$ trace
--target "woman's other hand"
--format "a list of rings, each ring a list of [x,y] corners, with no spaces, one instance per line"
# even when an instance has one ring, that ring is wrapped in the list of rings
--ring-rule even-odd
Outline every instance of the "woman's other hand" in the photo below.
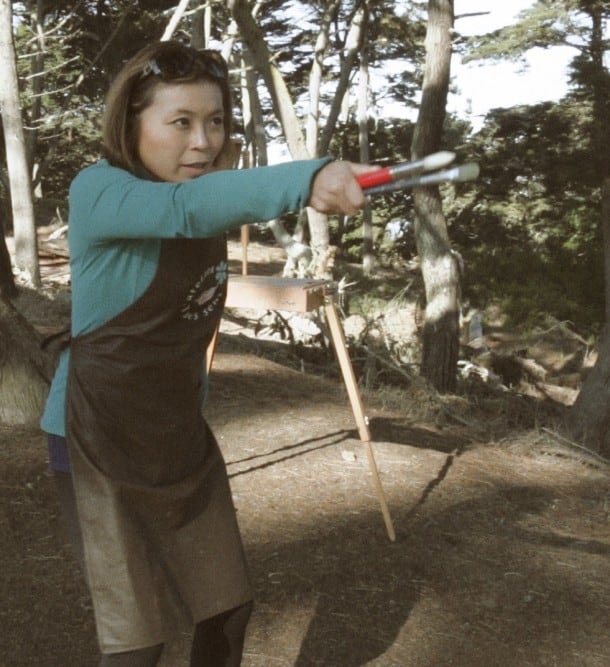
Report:
[[[317,174],[314,179],[308,205],[320,212],[329,214],[333,213],[349,215],[354,215],[367,204],[367,200],[355,177],[359,175],[379,168],[371,165],[353,163],[345,161],[333,161],[324,166]]]

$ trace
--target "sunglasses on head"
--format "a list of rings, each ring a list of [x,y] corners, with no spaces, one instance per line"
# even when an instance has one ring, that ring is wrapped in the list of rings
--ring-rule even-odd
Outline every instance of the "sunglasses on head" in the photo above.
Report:
[[[164,51],[149,59],[142,71],[141,78],[145,78],[149,76],[156,76],[163,80],[172,80],[179,79],[196,74],[204,74],[220,80],[226,80],[228,76],[228,67],[220,52],[208,49],[196,51],[176,48]]]

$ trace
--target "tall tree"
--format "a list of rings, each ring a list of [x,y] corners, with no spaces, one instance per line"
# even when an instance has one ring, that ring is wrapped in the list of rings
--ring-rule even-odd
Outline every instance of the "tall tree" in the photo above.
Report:
[[[98,155],[90,146],[99,144],[98,134],[92,124],[77,128],[84,104],[87,114],[94,115],[99,112],[110,71],[115,71],[112,61],[118,62],[150,38],[151,31],[146,24],[149,6],[155,3],[157,12],[161,2],[139,2],[140,16],[130,27],[130,46],[110,51],[106,48],[124,21],[105,21],[110,11],[105,1],[73,3],[47,3],[37,0],[13,4],[21,13],[16,24],[21,54],[36,54],[40,47],[44,22],[45,71],[41,58],[19,58],[21,101],[17,93],[17,69],[15,65],[10,0],[1,0],[0,5],[0,99],[4,136],[0,143],[5,149],[13,201],[21,205],[31,199],[30,175],[23,137],[23,117],[35,131],[30,134],[31,163],[39,163],[44,156],[50,165],[49,141],[56,135],[62,148],[55,153],[47,178],[53,192],[65,195],[68,183],[77,169]],[[0,423],[38,423],[57,357],[57,348],[42,347],[41,337],[10,299],[17,294],[10,273],[10,265],[3,238],[0,244]],[[76,54],[84,67],[59,85],[54,77]],[[24,194],[16,195],[12,192],[15,182],[14,175],[15,136],[19,137],[19,182]],[[13,216],[17,252],[21,254],[23,246],[21,224],[24,218],[18,210]],[[0,174],[3,190],[10,188],[3,167]],[[51,28],[46,22],[50,15],[47,10],[55,12],[50,18],[57,20]],[[114,6],[120,14],[125,8],[117,1]],[[31,256],[36,257],[34,246],[30,245]],[[36,83],[44,76],[44,85]],[[32,214],[31,230],[35,233]],[[134,4],[125,2],[128,8]]]
[[[370,80],[368,50],[368,41],[364,38],[361,48],[359,78],[358,98],[359,162],[370,163],[369,134],[370,110],[369,93]],[[363,226],[362,259],[362,267],[365,275],[371,275],[375,265],[372,210],[369,204],[362,211]],[[365,4],[365,9],[369,8]]]
[[[583,385],[571,412],[569,426],[573,437],[595,451],[599,452],[610,459],[610,177],[604,182],[602,202],[602,219],[605,265],[605,292],[606,296],[605,323],[599,345],[597,362]]]
[[[293,100],[285,80],[267,45],[263,32],[253,15],[250,7],[246,0],[228,0],[227,4],[237,25],[253,62],[264,81],[271,98],[274,112],[281,125],[291,154],[294,159],[305,159],[310,157],[305,136],[302,130]],[[309,222],[312,244],[316,251],[317,266],[313,269],[316,274],[324,274],[324,259],[328,252],[328,229],[326,216],[309,211]]]
[[[27,157],[27,152],[19,99],[19,92],[12,26],[12,3],[8,0],[0,0],[0,79],[3,83],[0,89],[0,104],[8,170],[15,245],[15,263],[18,268],[26,272],[34,285],[40,284],[40,274],[38,262],[36,230],[30,174]]]
[[[586,380],[572,409],[570,424],[572,434],[578,440],[610,457],[610,220],[610,112],[610,73],[604,64],[610,45],[602,27],[610,20],[610,6],[604,0],[584,0],[578,4],[580,9],[590,20],[590,38],[588,42],[588,53],[584,53],[575,61],[573,81],[577,86],[577,92],[591,101],[592,111],[591,144],[596,147],[593,164],[601,183],[602,194],[601,211],[601,225],[603,232],[605,268],[605,293],[606,299],[605,322],[600,342],[596,366]]]
[[[440,392],[450,392],[456,389],[459,340],[459,304],[460,270],[456,255],[451,249],[438,186],[414,189],[414,199],[416,214],[415,236],[425,288],[426,304],[423,341],[421,374]],[[446,109],[452,51],[451,34],[454,19],[453,0],[429,0],[426,40],[426,58],[421,103],[411,146],[412,158],[417,160],[440,149]]]
[[[14,277],[12,270],[11,259],[6,242],[2,227],[0,224],[0,297],[5,298],[11,298],[17,296],[17,290]]]
[[[345,56],[342,60],[339,75],[325,125],[318,140],[319,108],[317,101],[322,83],[322,66],[328,42],[328,31],[335,16],[339,3],[323,4],[320,10],[321,28],[314,49],[309,79],[310,107],[309,120],[304,124],[308,131],[306,135],[288,84],[269,48],[262,28],[253,17],[249,3],[245,0],[227,0],[227,5],[240,30],[244,42],[252,59],[268,90],[276,117],[280,123],[292,157],[296,159],[303,159],[326,153],[336,125],[339,112],[353,73],[363,33],[364,2],[355,2],[349,16],[344,48]],[[331,257],[327,217],[309,209],[308,218],[314,262],[313,270],[315,275],[331,277]]]
[[[538,0],[531,8],[521,13],[518,22],[491,35],[477,37],[471,41],[472,51],[467,59],[484,58],[499,59],[505,57],[517,59],[534,46],[545,48],[557,45],[567,45],[575,49],[576,54],[571,64],[571,102],[586,114],[585,133],[587,148],[578,165],[578,173],[573,179],[577,181],[591,179],[593,187],[586,203],[598,206],[599,227],[603,230],[606,277],[610,269],[608,222],[607,184],[610,173],[610,75],[605,63],[610,46],[604,27],[610,19],[610,6],[606,0]],[[610,453],[610,433],[608,417],[610,408],[610,308],[606,307],[605,320],[599,347],[598,361],[594,371],[588,377],[571,411],[569,427],[573,436],[595,449]],[[610,284],[606,278],[606,304],[610,298],[608,291]],[[570,188],[564,187],[563,196],[570,198]],[[604,205],[601,196],[602,186],[605,193]]]

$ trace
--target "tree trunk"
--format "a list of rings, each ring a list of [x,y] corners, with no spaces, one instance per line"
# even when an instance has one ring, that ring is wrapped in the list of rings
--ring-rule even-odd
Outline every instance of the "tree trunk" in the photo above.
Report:
[[[610,177],[604,183],[602,194],[602,226],[604,246],[605,276],[605,324],[599,347],[597,362],[585,382],[569,414],[569,428],[574,439],[605,456],[610,458]]]
[[[610,85],[608,81],[609,74],[605,61],[605,55],[608,51],[605,40],[604,29],[605,25],[603,3],[586,3],[584,10],[590,15],[592,24],[591,35],[588,51],[591,58],[591,71],[589,75],[594,83],[592,90],[593,114],[593,125],[591,133],[592,145],[599,147],[594,156],[596,171],[602,184],[606,178],[610,176],[610,124],[607,117],[610,112]]]
[[[456,390],[459,343],[459,300],[460,272],[457,258],[451,249],[440,196],[437,186],[414,189],[414,197],[416,216],[415,233],[418,252],[420,257],[426,297],[426,308],[423,338],[422,374],[439,392],[451,392]],[[453,26],[453,0],[429,0],[426,42],[426,57],[422,98],[412,143],[412,159],[418,159],[439,149],[442,135],[449,81],[451,54],[451,30]]]
[[[451,251],[446,231],[446,225],[437,188],[425,188],[415,194],[415,203],[417,219],[415,229],[418,250],[425,287],[426,306],[422,340],[422,360],[421,373],[440,393],[455,392],[457,383],[457,367],[459,347],[459,295],[460,271],[457,257]]]
[[[12,30],[12,8],[10,0],[0,0],[0,82],[0,108],[4,133],[13,217],[13,224],[15,244],[15,263],[18,268],[26,272],[35,287],[40,284],[40,275],[37,251],[37,242],[30,173],[27,160],[26,146],[20,108],[18,84]]]
[[[0,220],[0,297],[14,298],[17,294],[17,290],[12,270],[10,255],[7,247],[5,238],[2,227],[3,227]]]
[[[340,74],[327,120],[319,142],[318,149],[320,155],[327,155],[331,139],[334,133],[341,108],[348,89],[353,68],[361,48],[366,20],[366,7],[360,7],[356,11],[347,36],[344,57],[342,61]],[[330,247],[330,240],[327,216],[308,208],[308,216],[312,250],[314,258],[314,276],[331,279],[332,273],[335,249]]]
[[[274,111],[283,129],[291,156],[295,159],[307,159],[311,157],[308,151],[305,137],[303,133],[287,86],[266,45],[262,31],[254,19],[249,6],[245,0],[228,0],[227,4],[235,21],[239,27],[241,34],[256,67],[262,76],[271,97]],[[308,208],[308,220],[314,259],[313,272],[316,276],[331,278],[329,268],[332,264],[330,256],[328,222],[327,216]]]
[[[305,142],[288,88],[266,45],[262,31],[252,15],[250,7],[246,0],[228,0],[227,5],[231,12],[233,18],[239,27],[243,40],[251,55],[256,67],[262,76],[271,97],[274,111],[282,126],[291,155],[296,159],[305,159],[309,157]]]
[[[198,0],[190,0],[189,10],[192,14],[191,25],[190,45],[194,48],[199,49],[205,49],[208,43],[207,38],[207,22],[206,18],[208,13],[212,8],[208,5],[202,6]]]
[[[189,5],[189,0],[180,0],[173,13],[167,25],[161,38],[161,41],[166,41],[171,40],[177,27]]]
[[[55,363],[53,355],[42,350],[40,336],[6,297],[0,295],[0,422],[7,424],[36,424],[40,418],[54,369]]]
[[[32,180],[32,191],[34,197],[39,198],[43,196],[40,178],[36,175],[40,172],[40,163],[36,162],[36,151],[38,140],[39,129],[44,111],[42,100],[42,96],[45,85],[44,71],[46,47],[46,37],[44,31],[45,8],[43,0],[36,0],[36,9],[32,13],[32,26],[36,33],[36,39],[34,52],[30,59],[31,63],[32,91],[33,99],[29,115],[25,120],[30,129],[25,134],[26,138],[27,160]]]
[[[603,23],[602,4],[591,3],[582,9],[590,15],[592,22],[592,29],[589,50],[594,75],[592,78],[595,83],[592,90],[593,110],[593,124],[591,132],[591,144],[598,147],[594,164],[602,186],[601,224],[604,250],[605,302],[605,322],[599,346],[597,362],[585,381],[577,398],[569,413],[568,426],[571,437],[589,448],[610,459],[610,149],[610,128],[608,122],[608,112],[610,108],[610,99],[607,82],[608,75],[604,64]]]
[[[338,82],[333,95],[333,99],[328,116],[319,144],[319,150],[321,155],[327,154],[330,145],[349,85],[354,66],[361,51],[367,17],[366,7],[361,7],[356,11],[347,36]]]
[[[369,122],[370,116],[369,93],[369,76],[367,46],[364,39],[361,52],[359,79],[358,112],[359,138],[359,157],[361,164],[370,162],[369,139]],[[371,275],[375,265],[372,206],[368,205],[363,210],[362,266],[364,275]]]
[[[320,156],[319,143],[319,113],[320,95],[323,76],[323,63],[329,43],[329,35],[331,23],[334,19],[340,3],[334,0],[326,6],[314,50],[314,58],[310,74],[309,87],[309,100],[310,106],[306,124],[306,143],[308,155],[313,158]],[[332,278],[332,271],[333,259],[328,224],[328,217],[308,207],[307,214],[313,260],[310,271],[314,276],[324,278]]]
[[[332,0],[325,9],[314,50],[314,57],[311,69],[309,83],[309,111],[306,123],[306,144],[309,155],[314,158],[319,156],[319,126],[320,96],[323,77],[323,64],[328,48],[331,23],[335,18],[340,4],[340,0]]]
[[[246,166],[266,166],[268,162],[268,157],[262,109],[257,87],[257,73],[251,65],[249,52],[245,49],[241,70],[241,91],[242,111],[247,154],[244,159]],[[282,221],[278,218],[267,222],[267,227],[271,230],[278,245],[284,249],[288,258],[284,271],[286,275],[293,275],[293,270],[300,262],[305,263],[309,262],[311,254],[309,247],[296,241],[287,231]]]

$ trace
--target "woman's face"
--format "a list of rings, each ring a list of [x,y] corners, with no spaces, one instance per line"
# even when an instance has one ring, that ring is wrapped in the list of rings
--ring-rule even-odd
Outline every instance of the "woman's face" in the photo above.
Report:
[[[138,126],[137,149],[140,161],[151,174],[163,181],[178,183],[200,176],[213,170],[213,164],[222,149],[225,138],[223,101],[220,87],[212,82],[172,83],[159,82],[154,89],[152,103],[140,113]]]

